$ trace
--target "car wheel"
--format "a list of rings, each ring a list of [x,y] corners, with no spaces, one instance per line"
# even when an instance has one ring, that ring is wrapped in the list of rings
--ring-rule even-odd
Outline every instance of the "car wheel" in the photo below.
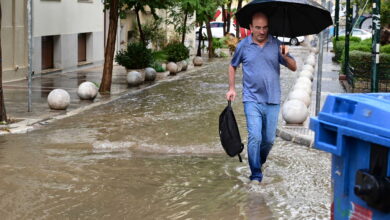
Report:
[[[299,42],[297,38],[291,38],[290,43],[290,44],[295,46],[300,44],[299,43]]]

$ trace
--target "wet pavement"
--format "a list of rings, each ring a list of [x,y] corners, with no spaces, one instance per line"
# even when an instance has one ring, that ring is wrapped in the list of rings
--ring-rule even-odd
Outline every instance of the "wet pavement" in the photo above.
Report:
[[[248,184],[249,170],[245,155],[242,165],[237,158],[227,158],[220,145],[218,134],[218,116],[226,104],[224,97],[227,87],[227,59],[220,59],[196,71],[180,74],[176,77],[156,84],[138,92],[132,91],[113,102],[90,109],[73,116],[47,124],[42,123],[37,125],[39,129],[23,134],[0,136],[0,215],[4,219],[75,219],[269,219],[329,219],[330,197],[330,160],[328,154],[277,139],[264,170],[264,181],[260,186]],[[241,102],[237,100],[233,105],[246,147],[245,119]],[[241,74],[237,74],[237,86],[240,91]],[[38,100],[43,94],[34,94]],[[288,89],[287,83],[283,88]]]

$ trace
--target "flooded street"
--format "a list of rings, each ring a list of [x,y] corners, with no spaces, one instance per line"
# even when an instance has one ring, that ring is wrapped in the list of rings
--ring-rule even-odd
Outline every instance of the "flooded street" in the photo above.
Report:
[[[249,169],[246,158],[246,144],[245,119],[241,102],[237,100],[233,105],[245,146],[245,163],[239,163],[237,158],[228,158],[220,145],[218,133],[218,116],[227,103],[224,97],[227,90],[227,75],[228,59],[212,63],[203,70],[188,74],[182,73],[172,79],[135,93],[127,95],[116,101],[84,112],[78,115],[51,123],[27,134],[0,136],[0,219],[206,219],[330,219],[330,160],[328,154],[277,139],[264,171],[264,182],[259,187],[248,184]],[[237,86],[241,81],[237,75]]]

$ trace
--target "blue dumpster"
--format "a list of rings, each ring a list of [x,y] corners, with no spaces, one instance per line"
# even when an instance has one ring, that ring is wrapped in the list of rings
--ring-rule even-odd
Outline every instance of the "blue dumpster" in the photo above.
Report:
[[[333,191],[332,218],[337,220],[342,219],[385,219],[390,220],[390,107],[390,94],[377,93],[375,94],[352,94],[332,95],[328,96],[322,110],[317,117],[311,118],[310,125],[310,129],[315,132],[315,140],[314,147],[318,149],[332,154],[332,181]]]

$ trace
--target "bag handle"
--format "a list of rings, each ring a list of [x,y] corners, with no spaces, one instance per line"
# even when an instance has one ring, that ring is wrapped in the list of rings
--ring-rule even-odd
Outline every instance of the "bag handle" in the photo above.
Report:
[[[231,102],[232,101],[228,100],[228,107],[231,107]]]

